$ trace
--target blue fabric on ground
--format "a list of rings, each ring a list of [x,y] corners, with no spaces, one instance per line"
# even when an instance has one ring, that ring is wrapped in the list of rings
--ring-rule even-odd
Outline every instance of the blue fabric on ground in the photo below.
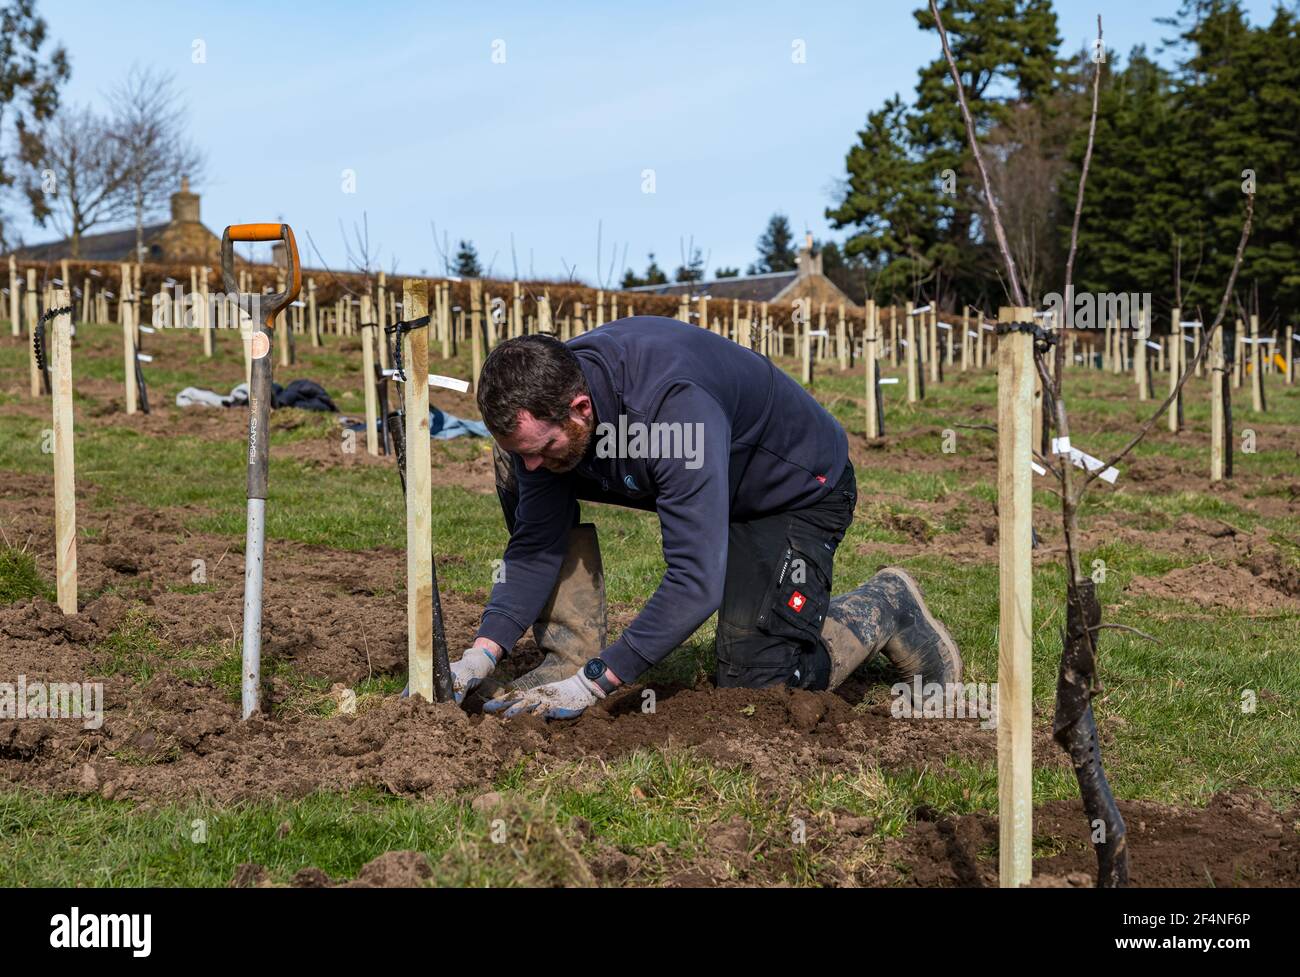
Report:
[[[481,437],[485,438],[490,435],[483,422],[460,418],[442,411],[437,408],[430,408],[430,430],[432,439],[448,440],[463,436]]]
[[[435,407],[430,407],[430,435],[432,439],[448,440],[464,436],[479,437],[490,437],[487,429],[481,421],[460,418],[445,412]],[[350,421],[343,427],[356,431],[365,431],[365,420]],[[376,425],[378,429],[378,419]]]

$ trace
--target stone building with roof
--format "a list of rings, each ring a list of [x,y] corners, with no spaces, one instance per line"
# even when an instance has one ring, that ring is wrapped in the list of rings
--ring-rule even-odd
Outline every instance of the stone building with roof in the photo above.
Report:
[[[779,303],[787,303],[804,298],[810,298],[814,308],[825,302],[829,307],[843,303],[850,309],[859,307],[823,273],[821,252],[813,254],[811,233],[797,255],[797,264],[794,270],[761,274],[721,278],[698,282],[679,282],[634,287],[623,291],[663,295],[686,295],[714,299]]]
[[[187,178],[182,178],[180,190],[171,196],[171,219],[164,223],[145,225],[142,230],[142,253],[139,260],[148,263],[187,263],[209,265],[218,264],[220,259],[220,239],[200,221],[200,196],[190,191]],[[117,262],[136,260],[136,229],[131,227],[122,230],[82,235],[76,260]],[[14,254],[20,259],[50,261],[73,258],[71,238],[17,249]]]

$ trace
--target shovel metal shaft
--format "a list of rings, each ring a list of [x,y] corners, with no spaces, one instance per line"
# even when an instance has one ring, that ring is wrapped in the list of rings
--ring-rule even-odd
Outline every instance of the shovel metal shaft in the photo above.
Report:
[[[265,548],[265,513],[268,473],[268,425],[271,394],[271,333],[265,322],[257,322],[253,328],[247,459],[247,511],[242,665],[242,706],[244,720],[260,710],[260,677],[263,568]]]
[[[245,720],[260,710],[260,660],[263,571],[265,536],[264,532],[265,500],[249,498],[247,503],[246,558],[243,616],[242,683],[242,715]]]

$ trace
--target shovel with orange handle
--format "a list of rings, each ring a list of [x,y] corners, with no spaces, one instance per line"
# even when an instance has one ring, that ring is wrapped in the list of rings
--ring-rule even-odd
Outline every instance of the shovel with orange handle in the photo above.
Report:
[[[260,678],[263,569],[265,546],[265,512],[268,476],[269,415],[273,399],[271,341],[275,317],[295,300],[300,291],[301,275],[294,234],[287,224],[259,223],[227,226],[222,237],[221,260],[223,283],[227,296],[236,295],[240,310],[252,319],[247,466],[247,510],[242,661],[242,715],[245,720],[260,710]],[[286,291],[272,294],[240,294],[234,272],[233,242],[284,242],[289,271]]]

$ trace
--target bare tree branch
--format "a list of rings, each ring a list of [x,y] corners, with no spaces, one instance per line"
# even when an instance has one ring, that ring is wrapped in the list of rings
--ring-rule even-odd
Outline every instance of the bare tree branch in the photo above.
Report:
[[[436,223],[430,219],[430,225],[435,247],[443,263],[444,269],[444,275],[451,276],[452,266],[449,254],[450,246],[446,231],[444,231],[444,240],[440,244],[436,229]]]
[[[1094,68],[1092,92],[1092,103],[1087,146],[1082,164],[1071,231],[1070,247],[1065,268],[1065,286],[1064,297],[1067,321],[1060,324],[1055,361],[1056,386],[1055,392],[1059,400],[1064,370],[1065,340],[1073,314],[1073,275],[1087,178],[1093,154],[1098,113],[1102,58],[1104,50],[1103,43],[1102,18],[1098,15],[1097,51],[1094,55]]]
[[[342,279],[337,276],[329,267],[316,246],[309,230],[304,233],[311,250],[315,255],[320,267],[340,289],[349,295],[355,297],[358,293],[353,289]]]
[[[350,243],[341,219],[339,221],[340,232],[343,239],[346,258],[356,271],[366,278],[368,289],[374,271],[378,269],[380,248],[377,246],[372,249],[369,238],[367,212],[363,210],[363,218],[361,228],[354,221],[353,232],[355,247]]]

